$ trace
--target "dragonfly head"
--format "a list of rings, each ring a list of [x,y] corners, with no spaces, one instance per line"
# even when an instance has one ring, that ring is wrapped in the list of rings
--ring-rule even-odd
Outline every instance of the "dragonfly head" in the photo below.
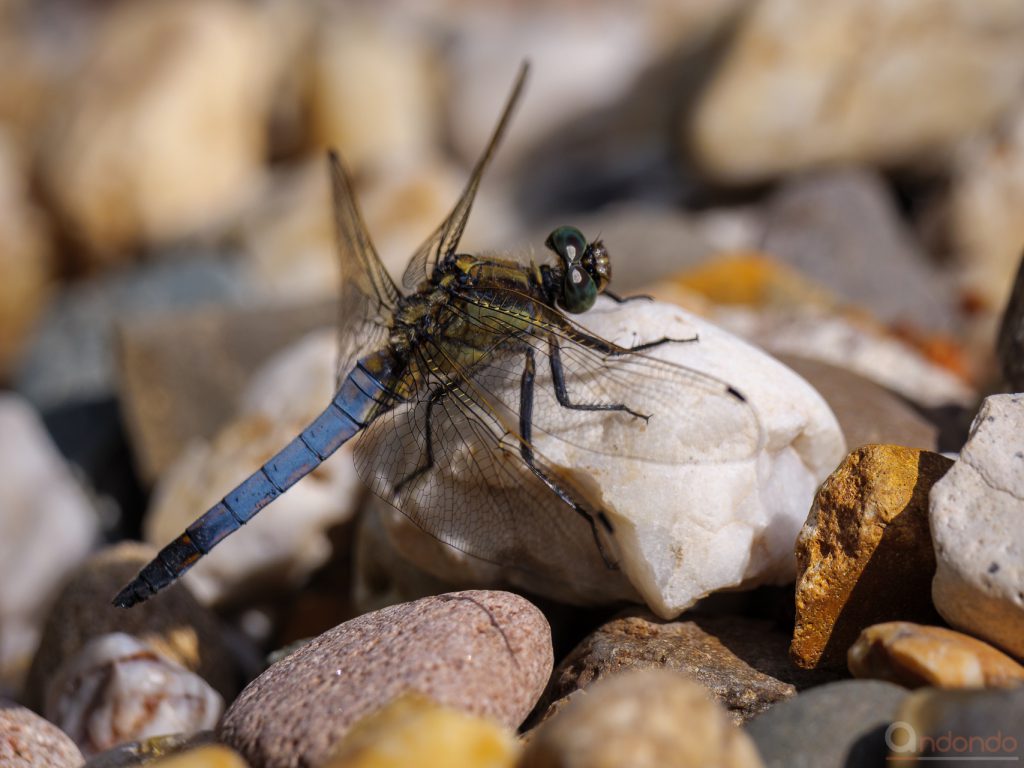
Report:
[[[580,231],[574,227],[562,226],[554,230],[545,241],[545,245],[559,256],[563,263],[564,270],[561,292],[561,304],[570,313],[581,313],[590,309],[594,304],[597,294],[605,290],[611,277],[610,259],[606,248],[600,240],[588,243]]]

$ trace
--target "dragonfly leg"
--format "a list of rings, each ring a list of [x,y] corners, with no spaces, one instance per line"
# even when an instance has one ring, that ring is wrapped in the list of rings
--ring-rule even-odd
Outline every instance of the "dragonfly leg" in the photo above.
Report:
[[[650,415],[641,414],[620,403],[604,404],[583,404],[573,403],[570,399],[565,380],[560,348],[555,335],[550,335],[548,340],[549,344],[549,358],[556,398],[561,406],[568,409],[587,411],[616,411],[625,412],[637,418],[649,421]]]
[[[395,491],[400,492],[406,486],[434,467],[435,462],[433,445],[432,422],[433,409],[448,390],[443,386],[439,386],[430,393],[427,403],[425,417],[426,453],[425,462],[395,485]]]
[[[602,293],[617,303],[622,304],[638,300],[654,301],[652,296],[644,294],[632,296],[624,297],[607,289],[605,289]]]
[[[698,334],[688,338],[678,339],[667,337],[663,337],[657,340],[628,347],[623,347],[596,336],[586,333],[574,328],[569,336],[573,341],[612,357],[616,357],[657,347],[667,343],[691,343],[699,341]]]
[[[522,439],[520,454],[532,473],[565,503],[586,520],[590,527],[597,547],[607,567],[614,569],[617,565],[607,552],[601,540],[597,527],[599,523],[608,533],[612,533],[614,529],[607,517],[602,511],[593,514],[576,501],[570,492],[563,487],[536,464],[532,446],[532,417],[536,369],[533,348],[527,348],[525,364],[521,382],[520,399],[520,435]]]

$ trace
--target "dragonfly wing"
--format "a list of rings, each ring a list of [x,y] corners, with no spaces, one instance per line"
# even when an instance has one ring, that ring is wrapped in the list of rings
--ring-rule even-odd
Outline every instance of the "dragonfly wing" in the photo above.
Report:
[[[524,62],[520,69],[499,121],[484,151],[474,167],[466,186],[450,214],[414,254],[403,275],[402,284],[408,290],[414,290],[423,285],[433,273],[434,265],[445,256],[455,252],[464,230],[483,173],[496,150],[506,130],[512,114],[522,92],[529,69],[528,64]]]
[[[532,349],[536,373],[532,411],[532,441],[555,440],[598,454],[669,464],[704,464],[747,460],[761,450],[764,435],[756,409],[735,387],[713,375],[654,356],[651,352],[633,352],[595,336],[564,316],[550,312],[524,327],[523,313],[505,315],[492,303],[484,321],[479,313],[463,313],[466,322],[485,323],[500,341],[494,353],[474,372],[473,383],[510,415],[520,413],[520,383],[526,361],[526,352],[509,353],[514,346]],[[606,406],[622,406],[622,410],[607,410]],[[463,301],[473,303],[469,295]]]
[[[380,417],[368,427],[356,445],[354,455],[357,472],[365,483],[429,535],[453,548],[481,560],[543,576],[552,572],[552,564],[577,563],[581,572],[607,573],[611,556],[611,542],[595,547],[593,527],[538,479],[520,455],[521,437],[469,382],[459,377],[432,373],[420,397]],[[585,499],[584,491],[537,456],[537,464],[579,499]],[[438,370],[437,361],[421,357],[421,368]]]
[[[336,153],[332,151],[329,156],[333,209],[341,276],[339,312],[339,352],[336,384],[340,385],[359,357],[384,345],[387,341],[395,307],[400,296],[399,290],[383,265],[374,247],[356,202],[350,178]]]

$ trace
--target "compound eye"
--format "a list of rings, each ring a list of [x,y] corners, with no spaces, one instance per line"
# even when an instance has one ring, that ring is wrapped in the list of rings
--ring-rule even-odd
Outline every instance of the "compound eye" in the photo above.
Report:
[[[563,306],[569,312],[575,314],[585,312],[591,308],[595,302],[598,291],[594,281],[587,271],[577,265],[572,265],[567,271],[564,279],[563,290]]]
[[[545,245],[559,255],[568,267],[582,258],[587,246],[586,240],[577,228],[569,226],[563,226],[555,229],[545,241]]]

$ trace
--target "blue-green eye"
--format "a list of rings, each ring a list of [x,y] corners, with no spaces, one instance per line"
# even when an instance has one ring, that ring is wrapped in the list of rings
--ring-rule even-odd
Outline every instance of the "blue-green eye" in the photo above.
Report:
[[[559,255],[568,267],[582,258],[587,247],[587,243],[581,232],[573,226],[561,226],[554,230],[545,241],[545,245]]]
[[[598,291],[593,279],[583,268],[577,265],[573,265],[567,270],[563,284],[563,306],[569,312],[575,314],[585,312],[591,308],[595,302]]]

